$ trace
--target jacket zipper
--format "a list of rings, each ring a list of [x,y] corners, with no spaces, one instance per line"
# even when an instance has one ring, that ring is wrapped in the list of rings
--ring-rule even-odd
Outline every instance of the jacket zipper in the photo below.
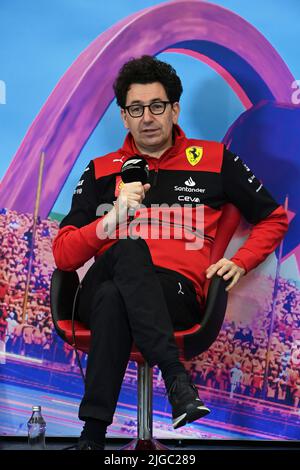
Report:
[[[158,177],[158,169],[155,169],[153,181],[152,185],[153,187],[156,186]]]
[[[157,184],[158,175],[159,165],[159,161],[156,161],[154,167],[154,175],[152,185],[154,188]]]

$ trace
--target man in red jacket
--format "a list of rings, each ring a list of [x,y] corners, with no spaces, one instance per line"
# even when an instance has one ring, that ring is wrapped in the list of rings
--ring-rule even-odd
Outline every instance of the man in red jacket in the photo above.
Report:
[[[75,189],[70,212],[63,220],[53,246],[57,267],[63,270],[75,270],[94,256],[95,262],[84,277],[80,291],[79,316],[91,329],[91,343],[86,374],[85,393],[80,406],[79,416],[85,423],[78,445],[80,449],[103,449],[106,429],[112,421],[133,341],[139,349],[150,366],[158,365],[162,372],[172,409],[173,427],[177,428],[204,416],[210,411],[199,398],[197,390],[179,359],[178,351],[172,330],[187,329],[199,321],[203,299],[203,287],[205,280],[216,273],[228,281],[227,291],[233,288],[244,274],[263,261],[279,244],[287,229],[287,215],[240,158],[229,151],[221,143],[187,138],[177,123],[180,109],[179,101],[182,91],[181,81],[170,65],[148,56],[128,61],[121,69],[114,85],[114,89],[124,125],[129,131],[122,148],[90,162]],[[223,258],[209,266],[210,255],[223,205],[228,202],[234,203],[253,226],[249,237],[231,260]],[[121,167],[127,159],[136,155],[143,156],[149,167],[149,182],[144,184],[139,181],[124,184],[121,179]],[[137,210],[134,222],[139,222],[142,235],[138,238],[130,236],[131,219],[127,217],[129,209]],[[179,216],[188,209],[189,217],[183,220]],[[162,236],[166,226],[169,230],[169,237]]]

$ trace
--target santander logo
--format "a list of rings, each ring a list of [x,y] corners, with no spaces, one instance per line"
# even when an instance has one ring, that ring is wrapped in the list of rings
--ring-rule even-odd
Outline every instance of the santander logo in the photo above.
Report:
[[[185,185],[191,187],[195,186],[196,184],[190,176],[189,178],[186,182],[185,180]]]

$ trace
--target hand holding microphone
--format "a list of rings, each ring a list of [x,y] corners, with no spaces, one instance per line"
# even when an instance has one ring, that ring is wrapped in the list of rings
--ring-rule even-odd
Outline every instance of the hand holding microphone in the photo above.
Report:
[[[137,155],[135,155],[124,162],[121,169],[121,176],[122,180],[125,184],[121,189],[116,204],[116,208],[119,212],[122,218],[127,212],[132,221],[136,210],[142,202],[145,197],[146,192],[150,189],[150,184],[148,183],[149,177],[149,168],[145,159]]]

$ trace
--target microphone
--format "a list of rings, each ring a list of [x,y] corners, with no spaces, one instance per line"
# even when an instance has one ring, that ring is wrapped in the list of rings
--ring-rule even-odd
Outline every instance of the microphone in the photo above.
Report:
[[[124,183],[137,182],[141,182],[143,185],[149,182],[149,167],[147,161],[142,157],[138,155],[134,155],[136,156],[131,157],[124,162],[121,168],[121,178]],[[129,208],[128,214],[131,220],[132,220],[134,216],[135,210],[134,208]]]

